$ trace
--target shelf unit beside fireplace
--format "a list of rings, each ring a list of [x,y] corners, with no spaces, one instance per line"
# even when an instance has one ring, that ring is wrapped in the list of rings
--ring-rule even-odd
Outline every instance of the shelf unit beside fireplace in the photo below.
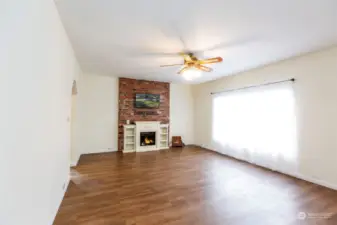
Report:
[[[168,149],[169,147],[169,125],[167,124],[160,124],[160,149]]]
[[[124,147],[123,152],[135,152],[136,150],[136,125],[124,125]]]
[[[139,135],[139,130],[137,134],[137,125],[135,124],[126,124],[128,125],[123,125],[124,129],[124,146],[123,151],[124,153],[140,151],[137,148],[137,139],[139,143],[139,139],[135,135]],[[151,150],[155,150],[168,149],[169,147],[169,124],[159,124],[159,122],[155,122],[157,123],[156,128],[156,133],[157,131],[156,138],[156,142],[159,142],[154,146],[156,147],[151,147]],[[145,124],[145,126],[151,126],[146,124]]]

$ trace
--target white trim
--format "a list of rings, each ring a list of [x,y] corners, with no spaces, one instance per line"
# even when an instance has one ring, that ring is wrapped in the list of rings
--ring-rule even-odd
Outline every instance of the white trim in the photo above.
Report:
[[[77,166],[78,163],[81,156],[81,154],[80,154],[75,161],[71,161],[70,164],[71,167]]]
[[[136,151],[132,150],[124,150],[121,152],[126,153],[132,153]]]
[[[137,126],[134,124],[124,124],[123,127],[130,128],[134,128]]]
[[[337,190],[337,186],[336,184],[332,184],[325,181],[302,175],[296,175],[298,176],[287,174],[290,176],[292,176],[299,179],[312,183],[322,186],[323,186],[330,189]]]
[[[117,152],[118,150],[110,148],[106,148],[104,149],[94,150],[83,153],[80,155],[95,154],[106,153]]]
[[[81,156],[83,155],[92,154],[98,154],[105,153],[118,152],[118,150],[117,149],[107,148],[108,149],[104,148],[106,149],[100,149],[98,152],[97,150],[91,151],[84,153],[80,154],[77,159],[76,161],[71,161],[70,164],[71,167],[76,166],[77,166]]]
[[[67,190],[71,179],[69,175],[68,178],[68,179],[65,186],[64,193],[65,194]],[[63,200],[63,199],[62,198],[62,200]]]
[[[57,207],[54,213],[53,212],[53,216],[51,222],[51,224],[49,225],[53,225],[54,222],[60,207],[64,198],[66,192],[68,188],[70,181],[70,176],[69,174],[65,184],[65,188],[64,189],[61,197]]]
[[[106,148],[104,149],[100,149],[99,152],[92,152],[95,153],[105,153],[115,152],[119,151],[115,149],[114,151],[112,148]]]
[[[118,152],[118,150],[110,150],[106,153],[113,152]]]
[[[131,124],[123,125],[124,129],[124,143],[123,152],[125,153],[134,152],[157,151],[157,150],[166,149],[169,147],[169,134],[168,130],[169,124],[160,124],[160,121],[135,121],[135,124]],[[140,132],[155,132],[156,138],[156,144],[149,146],[142,146],[140,143]],[[166,138],[164,141],[165,136],[162,136],[162,130],[165,130],[163,134],[166,135]]]
[[[315,184],[325,187],[330,189],[337,190],[337,184],[332,184],[323,180],[318,179],[314,178],[301,174],[295,174],[287,172],[276,170],[271,170],[271,169],[254,163],[246,161],[242,159],[237,158],[235,159],[246,162],[250,164],[258,166],[273,171],[290,176],[295,178],[309,182]],[[225,156],[231,157],[232,158],[236,158],[235,157],[228,155],[227,155],[221,152],[216,151],[212,149],[210,149],[197,145],[199,147],[203,149],[211,151],[216,152]]]
[[[153,151],[160,150],[160,122],[158,121],[135,121],[136,126],[135,137],[135,144],[136,152],[140,152]],[[147,146],[141,146],[140,141],[140,133],[143,132],[155,132],[156,137],[156,141],[155,145]]]

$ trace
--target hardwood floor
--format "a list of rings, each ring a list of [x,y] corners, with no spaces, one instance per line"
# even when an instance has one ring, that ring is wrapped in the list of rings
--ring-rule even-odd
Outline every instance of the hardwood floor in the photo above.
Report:
[[[82,156],[79,164],[75,169],[82,176],[73,180],[69,186],[55,221],[53,225],[200,225],[277,225],[300,224],[337,224],[337,192],[329,189],[267,170],[214,153],[209,151],[194,147],[185,147],[166,151],[124,154],[120,153],[111,153]]]

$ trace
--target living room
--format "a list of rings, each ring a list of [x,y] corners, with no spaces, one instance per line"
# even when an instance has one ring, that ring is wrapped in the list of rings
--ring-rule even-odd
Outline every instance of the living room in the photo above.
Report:
[[[0,187],[0,225],[119,225],[242,224],[337,224],[337,167],[335,162],[337,145],[337,26],[337,4],[336,0],[274,1],[263,0],[258,4],[249,0],[171,1],[144,0],[132,1],[35,0],[31,1],[5,0],[1,8],[0,33],[0,86],[1,110],[0,173],[2,180]]]
[[[127,78],[118,78],[93,74],[84,74],[77,83],[78,90],[76,103],[77,109],[75,127],[78,131],[74,140],[72,164],[76,165],[81,154],[115,151],[123,151],[124,147],[123,125],[127,125],[127,119],[132,125],[137,121],[156,121],[165,124],[169,124],[170,136],[168,139],[171,140],[172,135],[177,136],[182,136],[183,140],[186,145],[194,143],[193,136],[193,104],[192,89],[191,85],[183,84],[172,84],[165,82],[139,80]],[[136,95],[141,93],[158,95],[160,99],[159,107],[152,108],[140,107],[136,108],[135,103]]]

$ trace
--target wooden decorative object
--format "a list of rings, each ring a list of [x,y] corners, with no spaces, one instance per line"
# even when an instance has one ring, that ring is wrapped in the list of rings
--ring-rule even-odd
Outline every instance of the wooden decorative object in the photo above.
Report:
[[[172,136],[172,147],[183,147],[184,145],[182,141],[181,136]]]

